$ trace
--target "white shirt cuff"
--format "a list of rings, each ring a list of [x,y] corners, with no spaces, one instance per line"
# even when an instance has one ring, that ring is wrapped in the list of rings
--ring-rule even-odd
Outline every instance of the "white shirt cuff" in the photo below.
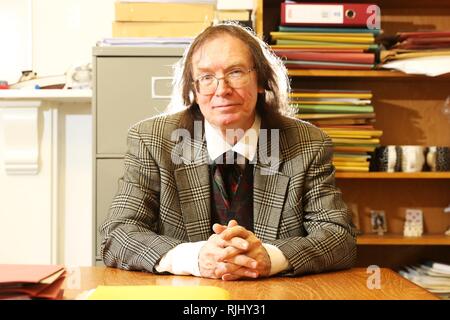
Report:
[[[162,257],[160,261],[155,267],[156,271],[161,272],[169,272],[176,275],[189,275],[200,276],[200,272],[198,262],[198,258],[200,250],[207,241],[201,241],[197,242],[184,243],[180,244],[169,251]]]
[[[271,263],[271,267],[270,274],[271,276],[279,273],[288,269],[289,267],[289,263],[288,261],[280,249],[274,245],[263,243],[263,245],[267,252],[269,256]]]

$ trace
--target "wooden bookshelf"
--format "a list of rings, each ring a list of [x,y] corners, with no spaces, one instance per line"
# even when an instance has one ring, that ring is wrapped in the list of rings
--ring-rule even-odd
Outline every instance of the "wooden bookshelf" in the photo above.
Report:
[[[289,76],[296,77],[344,77],[385,78],[422,78],[442,80],[449,79],[450,75],[447,74],[436,77],[427,77],[423,75],[406,74],[402,72],[391,70],[322,70],[318,69],[314,70],[308,69],[289,69],[288,72]]]
[[[393,173],[387,172],[336,172],[336,178],[345,179],[450,179],[450,172],[419,172],[415,173],[397,172],[391,172]]]
[[[444,209],[450,204],[450,172],[389,173],[385,172],[336,172],[336,184],[341,189],[345,203],[356,204],[358,221],[363,234],[358,237],[358,257],[357,266],[363,267],[372,264],[394,268],[400,267],[427,259],[439,260],[445,263],[450,263],[450,238],[443,234],[450,226],[450,214],[444,213]],[[350,90],[372,90],[376,117],[375,128],[384,132],[381,138],[381,145],[401,145],[450,146],[450,118],[442,112],[444,102],[450,94],[450,74],[434,77],[406,74],[401,72],[381,69],[367,70],[302,70],[289,70],[292,89]],[[378,0],[377,4],[381,10],[381,27],[386,35],[393,35],[400,31],[439,30],[450,30],[450,0]],[[405,217],[405,211],[409,208],[422,209],[424,218],[424,236],[416,238],[402,237]],[[263,37],[266,41],[270,41],[270,32],[277,30],[280,20],[280,4],[283,0],[273,1],[263,1],[264,8]],[[371,233],[370,210],[384,210],[386,214],[388,233],[381,237]],[[355,0],[354,3],[374,3],[369,0]],[[316,3],[327,2],[324,0],[311,0]]]
[[[403,235],[391,234],[386,234],[382,236],[377,235],[373,234],[358,235],[357,239],[357,244],[360,245],[450,245],[450,236],[446,236],[442,234],[434,234],[424,235],[420,237],[404,237]]]

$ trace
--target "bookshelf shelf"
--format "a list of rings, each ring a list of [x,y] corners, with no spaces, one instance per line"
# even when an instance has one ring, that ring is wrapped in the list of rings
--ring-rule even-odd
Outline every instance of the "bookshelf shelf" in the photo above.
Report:
[[[354,219],[364,233],[358,237],[358,257],[356,265],[362,267],[374,264],[386,267],[397,268],[426,259],[450,263],[449,247],[450,239],[443,234],[450,226],[450,215],[443,211],[450,203],[450,172],[420,172],[416,173],[394,172],[336,172],[336,184],[342,192],[344,201],[351,206]],[[375,129],[383,131],[380,145],[401,145],[450,146],[450,133],[449,118],[443,113],[445,101],[449,95],[450,74],[433,77],[422,75],[414,75],[387,69],[355,70],[304,69],[288,69],[293,89],[310,90],[368,90],[372,91],[376,117]],[[382,20],[381,27],[386,35],[394,35],[398,32],[419,31],[425,26],[431,30],[450,30],[450,2],[446,0],[434,0],[427,2],[416,0],[382,0],[377,3],[381,10]],[[280,7],[282,0],[274,1],[260,1],[263,6],[263,35],[265,40],[271,40],[270,32],[278,30],[280,22]],[[426,235],[416,238],[403,237],[405,212],[409,207],[422,210]],[[370,210],[385,210],[389,233],[381,237],[371,233]],[[313,0],[312,3],[323,3],[323,0]],[[365,0],[360,3],[371,3]]]
[[[291,69],[288,70],[288,74],[293,77],[345,77],[384,78],[399,78],[403,79],[408,78],[439,79],[440,80],[445,79],[449,79],[450,75],[448,74],[436,77],[430,77],[422,75],[418,75],[408,74],[396,71],[390,70],[330,70],[308,69],[299,69],[295,70]]]
[[[404,237],[403,235],[387,234],[381,236],[368,234],[366,235],[361,235],[357,237],[357,244],[360,245],[445,245],[450,245],[450,237],[445,235],[433,234],[424,235],[420,237]]]
[[[388,172],[336,172],[336,178],[345,179],[450,179],[450,172],[419,172],[415,173],[397,172],[390,173]]]

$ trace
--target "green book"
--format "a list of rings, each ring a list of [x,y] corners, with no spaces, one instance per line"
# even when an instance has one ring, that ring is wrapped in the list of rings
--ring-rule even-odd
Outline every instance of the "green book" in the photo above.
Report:
[[[299,112],[304,113],[335,113],[333,112],[340,113],[370,113],[374,112],[374,108],[370,105],[366,106],[342,105],[309,105],[293,103],[290,103],[290,106],[294,107],[299,109]]]
[[[291,45],[306,46],[329,47],[335,47],[350,48],[370,50],[377,50],[379,45],[375,44],[370,44],[348,43],[327,42],[321,41],[314,41],[292,40],[283,40],[279,39],[281,40],[276,40],[276,45]]]

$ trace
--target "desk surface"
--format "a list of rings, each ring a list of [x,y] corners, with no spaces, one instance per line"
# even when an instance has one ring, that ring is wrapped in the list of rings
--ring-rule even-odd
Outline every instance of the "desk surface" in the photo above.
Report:
[[[225,282],[227,281],[200,278],[188,276],[169,276],[155,275],[143,272],[125,271],[113,268],[99,267],[82,267],[67,270],[69,274],[64,286],[65,290],[64,299],[73,299],[84,291],[96,288],[99,285],[158,285],[191,286],[201,285],[216,286],[228,290],[232,299],[237,300],[245,299],[252,300],[337,299],[354,299],[358,300],[387,299],[438,299],[436,296],[405,279],[390,269],[381,268],[381,289],[370,289],[366,286],[369,275],[364,268],[358,268],[334,272],[302,276],[293,278],[283,277],[277,277],[255,280]]]

